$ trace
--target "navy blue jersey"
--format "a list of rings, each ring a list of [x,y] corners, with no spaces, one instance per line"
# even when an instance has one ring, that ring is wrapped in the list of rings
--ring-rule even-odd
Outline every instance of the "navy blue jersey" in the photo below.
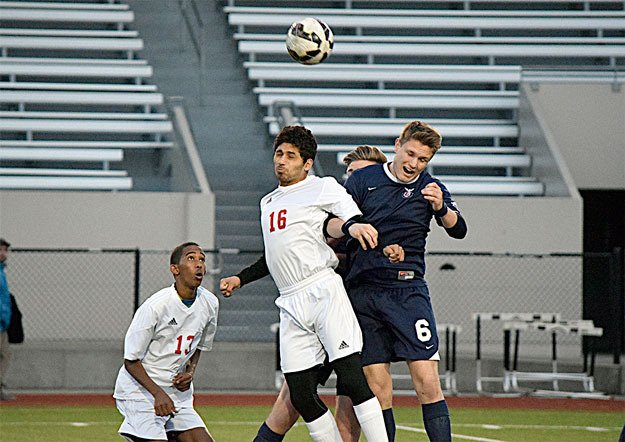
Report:
[[[420,192],[428,183],[435,182],[442,189],[444,201],[450,209],[459,212],[447,188],[438,180],[425,171],[421,173],[416,181],[410,184],[397,182],[386,165],[372,165],[356,171],[350,177],[345,184],[347,191],[351,194],[363,213],[363,217],[379,231],[378,241],[379,245],[375,250],[362,250],[355,240],[350,241],[349,270],[346,280],[349,286],[363,284],[372,284],[386,286],[406,285],[413,279],[423,278],[425,272],[425,256],[426,241],[433,212],[431,205]],[[405,261],[400,263],[393,264],[381,253],[384,246],[398,243],[405,250]],[[397,276],[399,271],[407,271],[405,279]]]

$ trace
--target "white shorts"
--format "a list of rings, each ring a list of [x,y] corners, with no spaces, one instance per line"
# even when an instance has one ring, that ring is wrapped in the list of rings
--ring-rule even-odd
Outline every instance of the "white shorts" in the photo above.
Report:
[[[204,423],[196,411],[191,407],[182,407],[172,416],[158,416],[155,414],[153,402],[145,400],[125,400],[117,399],[116,404],[119,411],[124,416],[124,420],[119,429],[118,432],[122,434],[128,434],[139,438],[151,440],[167,440],[167,432],[172,431],[184,431],[196,428],[206,428]]]
[[[345,290],[342,279],[333,270],[325,270],[290,288],[283,290],[275,302],[280,309],[280,346],[281,368],[283,373],[302,371],[323,363],[327,353],[330,362],[362,351],[362,334],[352,307]]]

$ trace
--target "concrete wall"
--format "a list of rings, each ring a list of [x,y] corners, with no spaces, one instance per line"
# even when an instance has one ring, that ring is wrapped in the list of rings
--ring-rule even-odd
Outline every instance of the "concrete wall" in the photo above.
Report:
[[[545,83],[538,85],[530,85],[524,89],[536,112],[542,115],[542,123],[551,133],[559,146],[560,152],[569,169],[578,189],[625,189],[625,87],[615,91],[610,84]]]
[[[185,241],[192,240],[207,248],[214,248],[214,223],[215,203],[213,194],[187,193],[108,192],[0,191],[0,235],[10,241],[14,247],[25,248],[135,248],[168,250]]]
[[[210,195],[179,193],[144,193],[48,192],[0,191],[0,235],[7,238],[16,248],[135,248],[167,250],[186,240],[193,240],[208,248],[214,247],[214,197]],[[452,240],[433,223],[429,245],[430,251],[476,251],[530,253],[581,252],[581,201],[571,198],[509,198],[463,197],[456,200],[469,224],[469,235],[462,241]]]
[[[448,237],[442,228],[432,222],[431,227],[432,231],[428,239],[428,251],[434,251],[508,252],[513,253],[542,253],[565,252],[577,253],[582,251],[582,202],[580,198],[564,197],[526,198],[516,197],[458,197],[456,201],[468,224],[468,234],[464,240],[455,240]]]

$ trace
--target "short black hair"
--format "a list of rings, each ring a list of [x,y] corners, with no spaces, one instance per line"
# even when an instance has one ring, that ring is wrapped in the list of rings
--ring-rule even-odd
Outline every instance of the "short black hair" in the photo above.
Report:
[[[295,126],[285,126],[275,138],[273,146],[275,152],[278,147],[279,146],[284,143],[288,143],[298,148],[301,156],[305,162],[309,159],[315,160],[317,149],[317,143],[314,136],[310,130],[302,126],[293,125]]]
[[[8,248],[11,246],[10,243],[3,238],[0,238],[0,247],[4,246]]]
[[[170,257],[170,265],[174,265],[179,263],[184,249],[189,246],[199,246],[197,243],[193,242],[185,242],[174,249]]]

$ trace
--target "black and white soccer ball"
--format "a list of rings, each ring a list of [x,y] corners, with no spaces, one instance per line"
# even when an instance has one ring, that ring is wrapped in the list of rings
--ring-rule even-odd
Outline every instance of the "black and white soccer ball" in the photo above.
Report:
[[[286,47],[289,54],[294,60],[300,63],[308,65],[317,64],[326,60],[332,51],[334,43],[334,36],[332,31],[327,24],[314,18],[305,18],[292,24],[287,34],[286,41]]]

